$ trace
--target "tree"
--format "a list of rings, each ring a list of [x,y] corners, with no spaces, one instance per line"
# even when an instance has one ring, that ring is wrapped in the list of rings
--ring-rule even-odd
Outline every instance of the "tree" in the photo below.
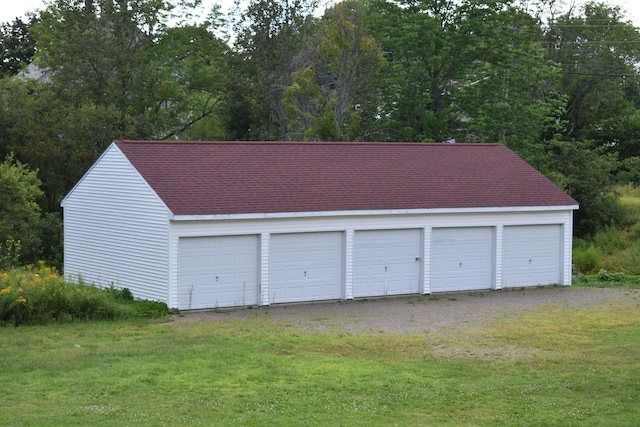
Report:
[[[40,188],[40,182],[35,171],[28,170],[27,166],[15,160],[12,155],[8,155],[0,166],[0,267],[16,266],[18,262],[33,262],[41,252],[38,225],[42,213],[37,201],[43,194]]]
[[[289,131],[293,136],[302,134],[305,140],[314,139],[338,141],[343,140],[352,140],[358,137],[361,117],[360,112],[365,106],[377,101],[376,91],[364,91],[363,88],[376,77],[379,71],[387,62],[375,40],[367,34],[362,22],[363,14],[361,2],[354,0],[349,0],[338,4],[327,10],[317,26],[318,36],[314,44],[315,50],[307,54],[309,65],[293,74],[293,84],[289,86],[285,92],[284,104],[290,120]]]
[[[179,27],[169,28],[154,48],[159,58],[166,58],[165,65],[175,84],[173,102],[177,105],[163,106],[175,113],[180,120],[175,127],[159,138],[166,139],[173,137],[181,139],[223,139],[226,133],[223,121],[224,107],[228,100],[229,63],[230,51],[228,45],[214,35],[215,25],[207,22],[200,25],[187,25]]]
[[[559,185],[580,202],[580,209],[574,215],[575,231],[578,236],[593,234],[602,227],[622,221],[614,186],[624,180],[636,181],[638,176],[638,157],[640,146],[640,122],[638,110],[640,106],[640,83],[637,66],[640,59],[640,32],[625,19],[620,9],[603,3],[589,2],[581,9],[572,8],[567,14],[551,16],[544,33],[548,59],[557,63],[561,70],[561,78],[556,85],[556,90],[567,101],[558,122],[562,127],[545,142],[545,156],[540,159],[539,167]]]
[[[39,175],[46,196],[43,200],[42,206],[45,212],[58,212],[61,199],[80,178],[109,143],[120,135],[117,125],[122,116],[113,106],[103,106],[85,102],[78,105],[58,96],[57,90],[45,82],[38,82],[30,80],[13,79],[2,82],[0,86],[0,156],[13,152],[18,160],[39,171]]]
[[[231,107],[229,120],[232,136],[242,139],[284,140],[288,135],[288,119],[282,102],[286,88],[292,84],[292,73],[306,66],[305,59],[298,56],[303,52],[308,37],[313,37],[315,24],[312,14],[316,6],[316,0],[253,0],[242,10],[238,5],[235,16],[234,27],[236,38],[234,45],[236,52],[231,70],[232,78],[231,84],[232,97],[236,101]]]
[[[326,12],[321,23],[322,29],[322,34],[319,48],[323,59],[327,65],[329,74],[333,79],[330,85],[331,92],[330,101],[335,122],[335,126],[339,133],[338,138],[353,139],[359,119],[355,103],[363,103],[365,94],[360,91],[371,78],[375,77],[387,62],[374,38],[368,35],[363,24],[363,10],[360,2],[356,0],[349,0],[338,4]]]
[[[545,52],[539,45],[541,32],[539,22],[527,13],[516,8],[508,7],[501,10],[483,14],[483,20],[489,24],[474,31],[485,40],[487,47],[484,54],[474,61],[474,66],[468,69],[467,74],[456,84],[455,99],[458,115],[464,119],[459,124],[460,131],[458,138],[465,141],[498,142],[505,144],[529,161],[534,161],[542,152],[541,140],[544,133],[564,112],[564,97],[556,91],[560,76],[560,68],[553,62],[545,58]]]
[[[202,24],[184,24],[180,27],[168,28],[166,22],[173,9],[172,5],[162,0],[52,0],[33,31],[38,47],[36,62],[39,66],[52,72],[51,81],[59,97],[73,105],[90,104],[99,108],[116,110],[120,116],[113,124],[121,138],[159,139],[181,135],[197,122],[211,116],[224,87],[219,72],[223,67],[227,46],[213,35],[217,23],[208,21]]]
[[[338,131],[334,126],[330,126],[322,117],[326,102],[323,96],[323,92],[313,68],[310,66],[292,73],[293,82],[285,91],[283,102],[287,116],[289,120],[289,132],[292,140],[312,140],[317,137],[323,140],[333,140]]]
[[[603,149],[593,150],[588,142],[564,140],[560,138],[555,138],[545,142],[545,150],[544,159],[540,161],[540,167],[544,174],[580,203],[580,209],[574,213],[574,233],[581,237],[594,234],[605,226],[621,221],[621,215],[620,206],[614,190],[618,182],[614,174],[619,166],[617,154],[603,152]]]
[[[456,106],[456,93],[482,65],[491,62],[496,50],[502,47],[506,41],[496,39],[491,32],[491,26],[495,24],[495,18],[507,2],[466,0],[461,2],[452,1],[406,0],[395,2],[384,0],[372,0],[367,6],[367,24],[370,31],[380,44],[389,64],[383,72],[379,84],[381,91],[376,114],[382,139],[413,141],[442,141],[455,136],[461,117]]]
[[[620,9],[601,3],[589,2],[575,15],[571,12],[551,21],[546,32],[547,57],[562,67],[562,78],[558,90],[567,95],[566,120],[567,125],[566,134],[571,138],[589,140],[597,147],[606,147],[627,157],[638,154],[640,147],[637,122],[637,110],[640,106],[640,83],[637,66],[640,61],[640,31],[630,22],[625,20]]]
[[[29,28],[38,20],[33,16],[28,23],[17,17],[13,22],[0,24],[0,78],[17,74],[20,70],[31,62],[35,52],[35,42],[30,33]]]
[[[166,132],[167,124],[170,129],[175,122],[162,106],[170,99],[171,81],[165,73],[165,68],[153,63],[152,46],[163,33],[162,17],[167,11],[163,1],[151,0],[53,0],[50,5],[42,14],[42,18],[33,31],[39,50],[35,61],[41,68],[51,70],[53,74],[51,78],[60,97],[77,105],[86,102],[103,107],[114,106],[122,115],[119,129],[123,136],[134,138],[149,138],[155,136],[153,131]]]

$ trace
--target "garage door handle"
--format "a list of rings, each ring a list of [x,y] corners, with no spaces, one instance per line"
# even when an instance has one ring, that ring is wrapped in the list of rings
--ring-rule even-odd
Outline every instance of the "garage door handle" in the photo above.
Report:
[[[304,277],[308,276],[307,275],[307,271],[304,271]]]
[[[462,262],[460,262],[459,265],[460,268],[462,268]]]
[[[415,257],[415,261],[418,262],[422,261],[421,260],[421,257]]]

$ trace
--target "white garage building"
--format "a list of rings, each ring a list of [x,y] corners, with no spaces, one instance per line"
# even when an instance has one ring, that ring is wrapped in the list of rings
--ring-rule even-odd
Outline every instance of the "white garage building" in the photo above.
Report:
[[[63,201],[64,215],[64,275],[102,286],[128,287],[137,298],[160,300],[180,309],[194,309],[456,291],[571,283],[572,214],[578,203],[501,144],[343,143],[114,141]]]

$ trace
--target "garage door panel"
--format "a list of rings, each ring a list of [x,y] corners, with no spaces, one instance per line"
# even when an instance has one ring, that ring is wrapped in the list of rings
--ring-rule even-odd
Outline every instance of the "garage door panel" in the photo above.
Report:
[[[468,228],[436,228],[432,230],[431,251],[431,292],[437,292],[488,289],[492,287],[493,271],[493,227],[470,227]]]
[[[223,265],[234,265],[235,263],[240,264],[243,262],[243,259],[238,259],[236,262],[236,258],[235,254],[222,254],[216,257],[211,257],[211,261],[217,261],[218,264]]]
[[[333,299],[338,299],[342,297],[343,269],[343,234],[339,232],[323,232],[317,233],[273,234],[271,240],[270,287],[271,302],[276,303],[310,301]]]
[[[282,255],[286,254],[287,255],[285,259],[279,260],[281,259],[276,258],[277,261],[288,262],[294,262],[292,263],[300,262],[304,262],[305,258],[305,256],[308,256],[309,252],[305,255],[304,251],[302,250],[298,250],[291,253],[286,253],[286,252]]]
[[[503,235],[503,287],[513,287],[543,285],[553,284],[561,282],[562,244],[562,226],[558,224],[550,225],[529,225],[505,227]]]
[[[247,305],[257,304],[258,292],[258,237],[254,235],[247,236],[229,236],[181,238],[179,244],[178,291],[178,304],[180,309],[193,309]]]
[[[363,249],[365,252],[367,257],[368,256],[374,258],[385,258],[387,249],[383,246],[373,246],[375,247],[371,247]]]
[[[354,237],[354,262],[353,293],[354,297],[410,294],[419,292],[422,251],[421,250],[421,229],[402,229],[400,230],[379,230],[357,231]]]

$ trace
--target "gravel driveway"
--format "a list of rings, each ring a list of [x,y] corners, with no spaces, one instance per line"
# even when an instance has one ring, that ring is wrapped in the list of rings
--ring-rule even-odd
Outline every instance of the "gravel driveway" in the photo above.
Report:
[[[259,317],[307,332],[325,333],[329,332],[364,333],[405,333],[434,332],[450,328],[459,328],[491,320],[497,316],[513,315],[522,310],[548,305],[563,307],[585,308],[611,301],[624,301],[640,305],[640,289],[609,289],[562,287],[536,287],[532,288],[495,291],[484,291],[436,294],[431,296],[414,296],[359,299],[351,301],[278,305],[262,307],[186,312],[175,318],[175,322],[218,321]]]

